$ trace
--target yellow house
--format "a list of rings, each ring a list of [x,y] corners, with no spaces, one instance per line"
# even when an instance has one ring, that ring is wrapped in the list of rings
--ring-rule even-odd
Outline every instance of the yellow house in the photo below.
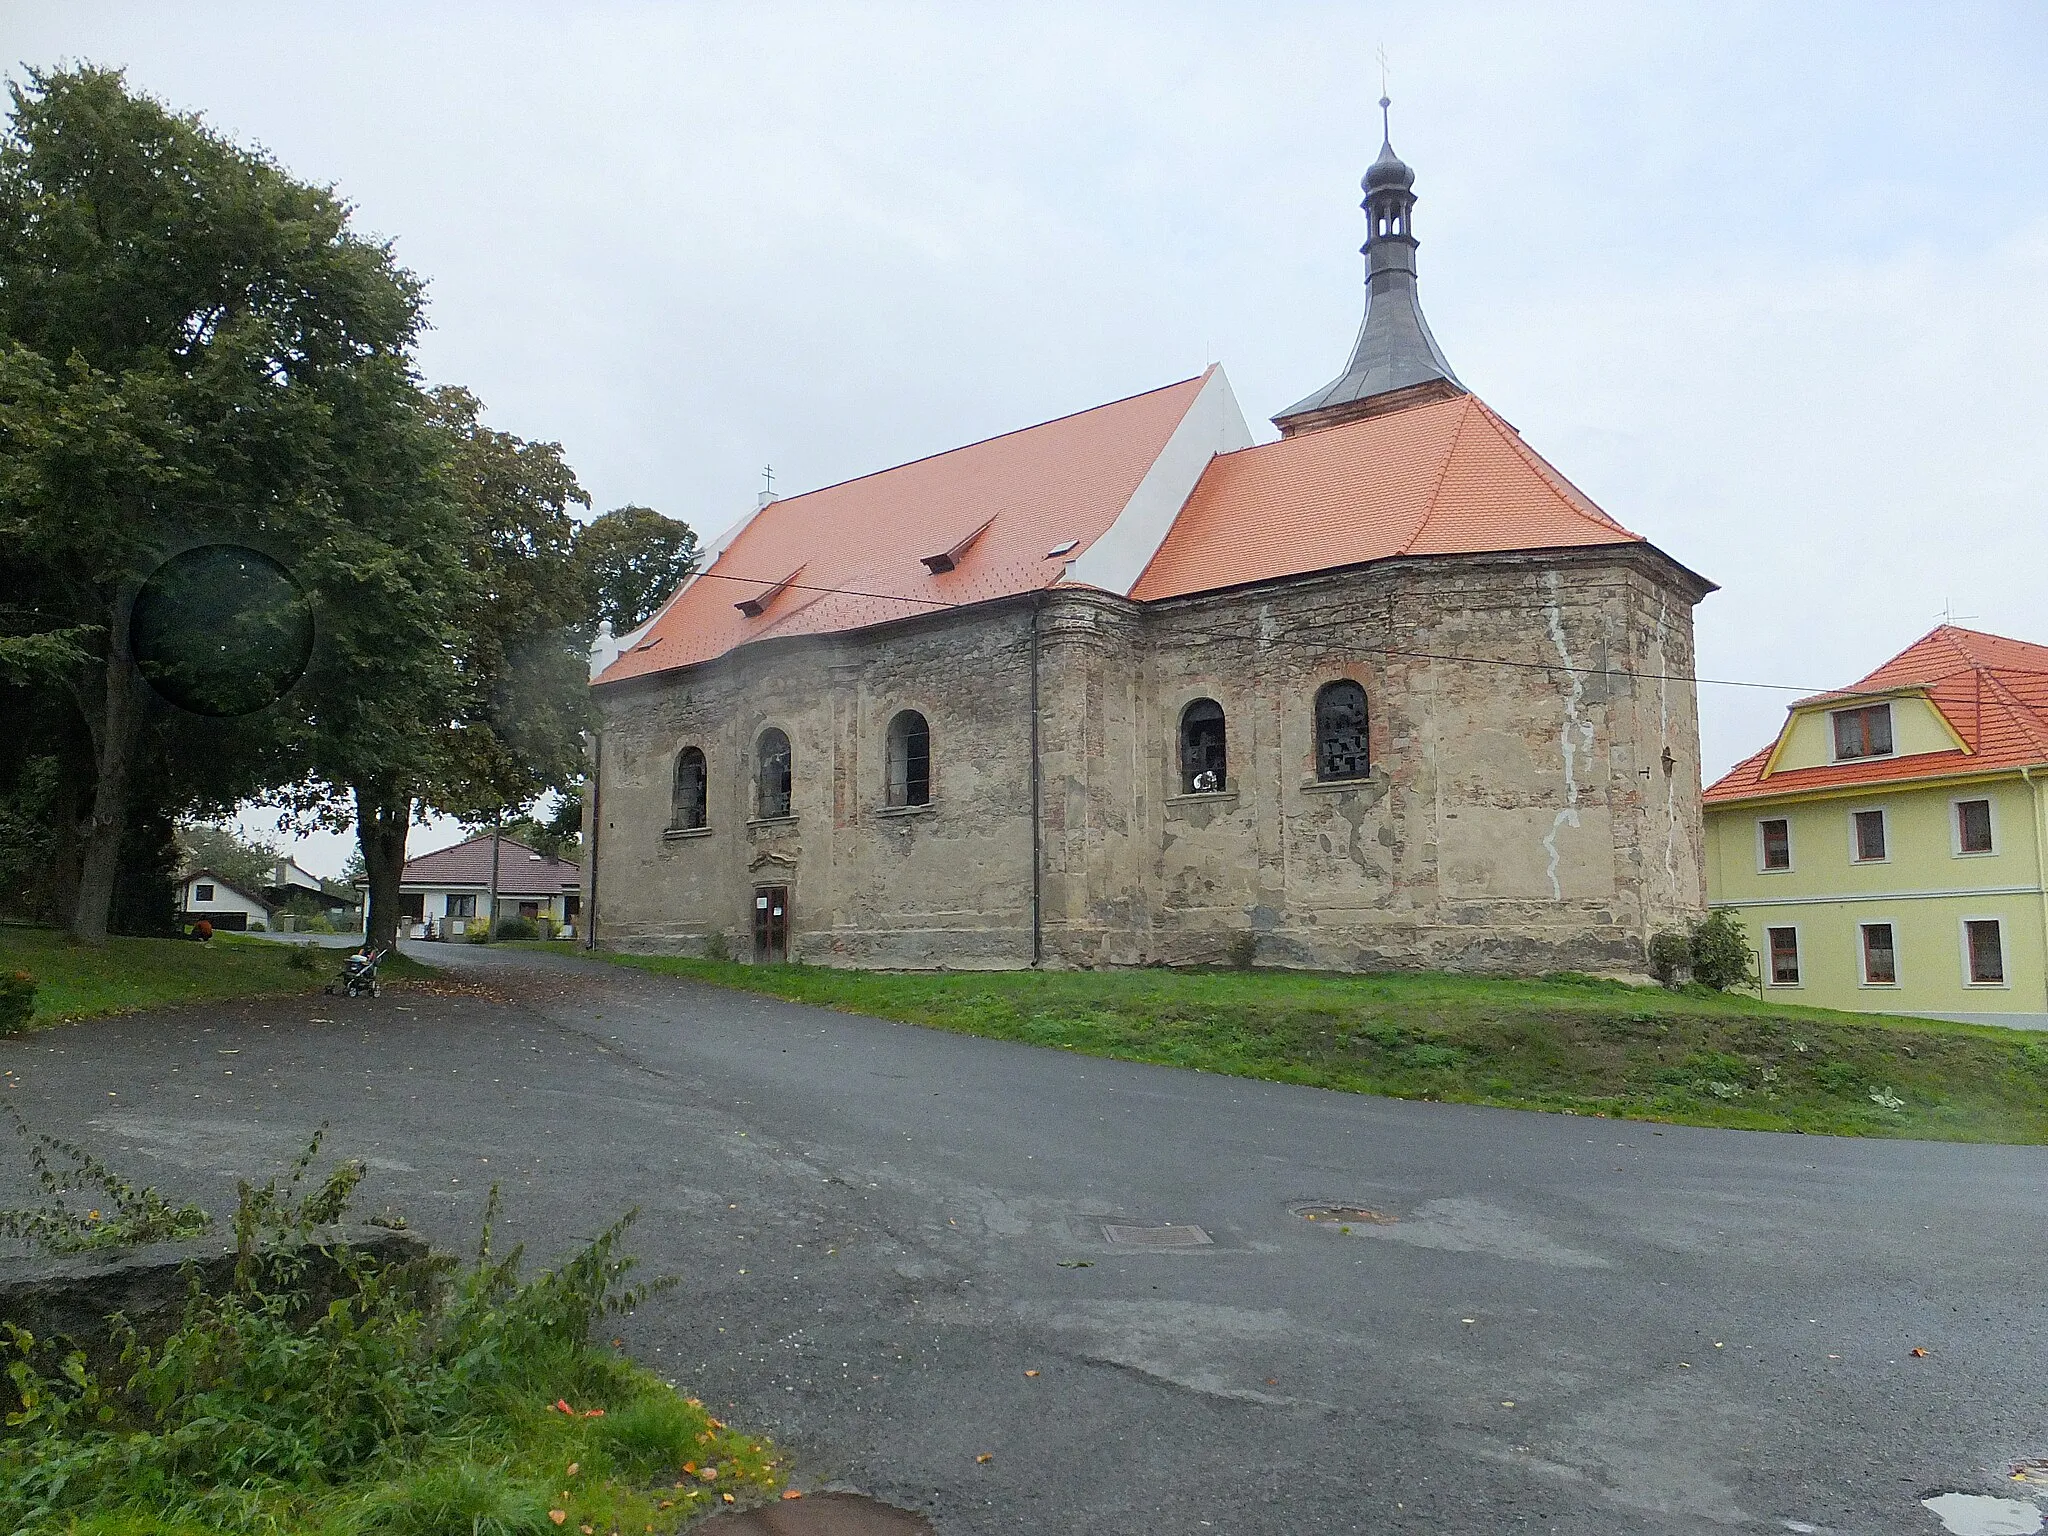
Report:
[[[1795,703],[1776,741],[1710,786],[1704,795],[1709,903],[1736,913],[1758,955],[1764,992],[1819,1006],[2048,1029],[2048,648],[1943,625],[1847,690]]]

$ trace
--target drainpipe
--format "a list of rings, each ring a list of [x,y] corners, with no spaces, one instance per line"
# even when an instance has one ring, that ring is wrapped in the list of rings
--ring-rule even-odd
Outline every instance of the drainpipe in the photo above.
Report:
[[[584,797],[585,815],[588,828],[585,886],[583,948],[594,951],[596,942],[598,879],[598,851],[601,822],[599,801],[602,755],[602,733],[593,731],[591,735],[591,768]]]
[[[1031,801],[1031,850],[1032,862],[1030,892],[1031,924],[1031,964],[1035,968],[1041,965],[1043,957],[1040,699],[1040,619],[1044,604],[1043,594],[1034,597],[1031,619],[1029,755],[1029,790]]]
[[[2032,796],[2036,850],[2037,884],[2041,894],[2044,960],[2048,960],[2048,853],[2044,853],[2044,841],[2048,841],[2048,818],[2044,818],[2043,784],[2048,781],[2036,778],[2030,767],[2022,766],[2022,778],[2029,786]],[[2048,1008],[2048,963],[2044,963],[2043,994],[2044,1008]]]

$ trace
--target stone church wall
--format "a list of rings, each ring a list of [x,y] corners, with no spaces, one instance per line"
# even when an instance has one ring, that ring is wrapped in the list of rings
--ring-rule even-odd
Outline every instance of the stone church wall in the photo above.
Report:
[[[1047,964],[1217,963],[1249,936],[1261,964],[1370,969],[1424,966],[1488,971],[1639,970],[1648,933],[1704,911],[1697,721],[1691,673],[1693,584],[1653,552],[1626,546],[1606,551],[1419,559],[1145,606],[1086,589],[1049,593],[1039,620],[1042,927]],[[852,634],[757,643],[699,668],[604,690],[598,888],[599,942],[621,948],[700,952],[714,933],[745,957],[754,887],[790,887],[792,957],[821,963],[915,967],[1019,966],[1031,962],[1031,605],[1024,599]],[[1313,719],[1315,690],[1339,676],[1362,682],[1369,698],[1373,772],[1362,783],[1317,783]],[[916,707],[931,723],[933,804],[911,812],[885,807],[885,731],[896,710]],[[1198,698],[1216,699],[1226,713],[1228,768],[1220,793],[1182,794],[1177,767],[1180,711]],[[772,723],[791,736],[794,817],[770,824],[753,818],[753,742]],[[674,757],[694,743],[710,762],[710,827],[667,836]]]
[[[1030,620],[1028,606],[1007,606],[859,633],[762,642],[681,674],[605,691],[599,802],[599,918],[601,943],[621,949],[702,954],[717,934],[737,959],[752,954],[751,906],[757,886],[789,888],[791,958],[817,963],[919,968],[1028,965],[1031,956],[1029,768]],[[890,720],[906,707],[923,713],[931,731],[932,801],[926,808],[888,808],[885,741]],[[755,816],[754,744],[770,725],[786,731],[792,746],[791,817],[770,821]],[[682,749],[695,744],[707,754],[709,826],[699,832],[670,833],[674,764]]]
[[[1691,589],[1652,554],[1624,552],[1415,560],[1138,609],[1106,599],[1058,598],[1047,622],[1047,694],[1063,701],[1048,720],[1048,862],[1069,884],[1047,915],[1047,955],[1070,962],[1221,962],[1235,939],[1253,937],[1260,963],[1366,969],[1418,966],[1489,970],[1640,969],[1646,935],[1704,910],[1696,714],[1690,685],[1663,677],[1691,672]],[[1360,681],[1369,696],[1373,773],[1362,783],[1316,781],[1313,706],[1317,689],[1338,677]],[[1222,792],[1182,794],[1177,761],[1181,710],[1203,697],[1220,703],[1227,719],[1228,769]],[[1120,634],[1133,663],[1120,666],[1115,648],[1068,635]]]

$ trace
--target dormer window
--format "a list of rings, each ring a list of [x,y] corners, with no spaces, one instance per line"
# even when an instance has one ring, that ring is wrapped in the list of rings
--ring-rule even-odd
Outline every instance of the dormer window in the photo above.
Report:
[[[1836,761],[1846,761],[1891,755],[1894,751],[1890,703],[1832,712],[1831,717]]]

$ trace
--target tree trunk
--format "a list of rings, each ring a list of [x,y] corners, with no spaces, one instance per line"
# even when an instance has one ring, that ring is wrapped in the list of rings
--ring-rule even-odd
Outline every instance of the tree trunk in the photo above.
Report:
[[[131,654],[126,602],[116,599],[105,670],[103,707],[89,720],[94,748],[94,786],[90,814],[78,823],[79,868],[76,901],[71,913],[70,934],[77,941],[96,946],[105,944],[127,814],[130,768],[146,705],[145,684]]]
[[[365,930],[367,943],[374,948],[395,948],[400,920],[400,886],[408,831],[413,809],[412,797],[359,784],[354,786],[358,833],[369,889]]]
[[[485,931],[494,941],[497,936],[501,836],[502,832],[503,812],[501,807],[494,815],[492,838],[491,870],[488,899],[489,914]]]

